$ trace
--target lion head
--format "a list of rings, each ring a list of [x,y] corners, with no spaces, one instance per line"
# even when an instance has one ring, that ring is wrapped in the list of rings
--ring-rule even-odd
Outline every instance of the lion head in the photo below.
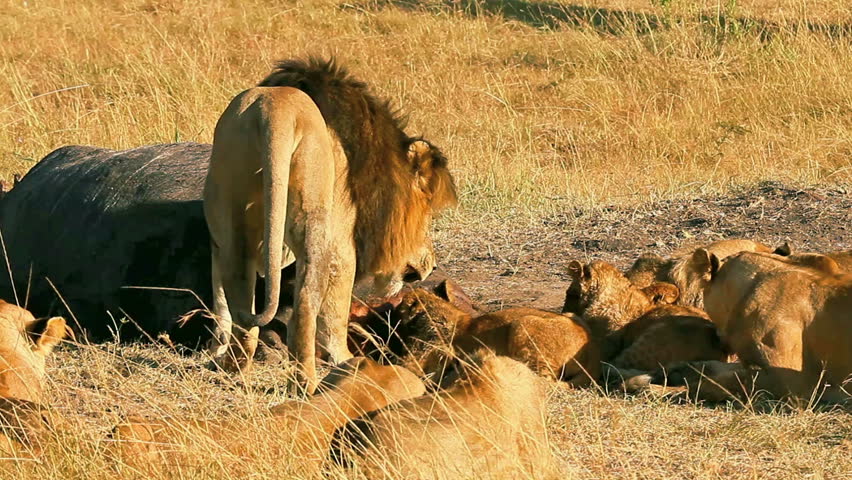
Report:
[[[67,333],[66,321],[60,317],[37,319],[27,310],[0,300],[0,451],[5,451],[3,438],[12,441],[8,448],[16,442],[30,446],[37,451],[39,434],[50,423],[42,408],[46,358]]]
[[[373,278],[373,291],[384,297],[398,293],[405,281],[422,280],[430,274],[436,263],[429,233],[433,214],[457,203],[456,188],[445,157],[439,148],[423,138],[407,136],[405,119],[385,100],[380,100],[371,93],[365,83],[354,78],[333,60],[310,58],[306,60],[286,60],[280,62],[259,86],[287,86],[300,89],[310,96],[318,107],[326,123],[335,134],[348,160],[347,181],[351,202],[356,211],[354,238],[357,254],[357,278]]]
[[[602,338],[608,333],[634,320],[657,305],[674,303],[678,296],[677,286],[666,283],[654,283],[644,288],[635,287],[616,267],[606,262],[596,261],[586,264],[573,260],[568,267],[572,282],[566,292],[566,300],[562,313],[574,313],[582,315],[588,323],[595,337]]]
[[[12,398],[36,402],[41,401],[45,371],[45,360],[55,347],[67,334],[66,321],[61,317],[37,319],[27,310],[0,300],[0,398]]]

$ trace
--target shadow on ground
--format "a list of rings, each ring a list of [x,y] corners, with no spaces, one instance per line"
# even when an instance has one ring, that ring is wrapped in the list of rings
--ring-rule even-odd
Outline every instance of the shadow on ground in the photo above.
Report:
[[[389,7],[428,11],[455,11],[471,17],[494,16],[523,23],[536,28],[557,29],[590,29],[603,34],[617,35],[634,34],[642,35],[686,22],[695,21],[708,33],[719,38],[726,38],[733,35],[755,34],[763,41],[769,41],[776,35],[783,32],[796,33],[804,31],[822,34],[830,38],[852,40],[852,23],[835,24],[800,21],[782,23],[759,18],[731,15],[724,12],[702,13],[693,18],[660,15],[656,14],[545,1],[507,0],[443,0],[439,3],[420,0],[367,0],[360,4],[361,8],[379,10]]]

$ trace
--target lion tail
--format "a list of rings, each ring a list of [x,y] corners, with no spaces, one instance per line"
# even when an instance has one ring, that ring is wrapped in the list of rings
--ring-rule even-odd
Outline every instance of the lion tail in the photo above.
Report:
[[[294,142],[275,137],[286,134],[287,129],[273,128],[264,128],[267,138],[262,139],[264,149],[262,163],[262,176],[264,195],[264,235],[266,280],[265,285],[265,306],[263,311],[255,317],[254,326],[263,327],[273,320],[278,310],[280,296],[284,241],[284,233],[287,211],[290,168],[294,149]]]

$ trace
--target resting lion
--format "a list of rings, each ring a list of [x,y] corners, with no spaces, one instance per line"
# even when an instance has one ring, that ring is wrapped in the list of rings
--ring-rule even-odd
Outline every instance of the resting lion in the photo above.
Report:
[[[331,456],[341,463],[355,467],[370,479],[392,478],[419,479],[448,478],[561,478],[547,443],[544,406],[546,397],[542,382],[524,365],[506,357],[495,356],[484,349],[473,356],[471,362],[460,367],[460,377],[446,390],[397,403],[352,422],[337,434]]]
[[[631,282],[617,269],[609,263],[597,261],[586,264],[573,260],[569,265],[572,282],[566,294],[566,309],[574,309],[585,318],[591,329],[594,339],[602,344],[602,359],[617,368],[650,371],[677,361],[706,360],[725,360],[728,356],[727,348],[721,340],[714,326],[704,312],[692,307],[672,305],[678,295],[677,287],[666,283],[656,283],[640,289]]]
[[[698,373],[700,365],[683,365],[669,373],[673,383],[689,383],[691,393],[701,399],[718,401],[759,391],[765,391],[776,397],[790,397],[809,399],[815,392],[828,401],[850,400],[850,393],[842,391],[842,385],[852,373],[852,274],[843,272],[834,260],[826,256],[814,255],[789,258],[765,253],[740,253],[721,263],[713,254],[707,272],[711,279],[705,290],[705,303],[708,313],[744,366],[733,364],[710,364],[704,382]]]
[[[565,381],[574,386],[586,386],[598,378],[600,364],[597,344],[592,342],[588,328],[582,319],[572,314],[561,314],[529,308],[512,308],[474,316],[462,310],[449,301],[423,289],[415,289],[406,293],[390,317],[395,322],[397,337],[391,341],[391,350],[400,356],[403,365],[416,372],[440,377],[446,362],[454,356],[468,354],[485,347],[499,355],[504,355],[524,363],[538,374]]]
[[[423,139],[410,137],[403,131],[404,123],[385,102],[373,96],[364,85],[330,60],[284,61],[259,85],[236,96],[216,124],[209,170],[203,195],[205,216],[211,234],[214,313],[218,321],[215,354],[223,352],[233,321],[245,328],[265,325],[275,317],[279,305],[281,268],[296,262],[295,301],[288,337],[288,349],[298,362],[309,392],[316,386],[316,344],[335,364],[352,357],[346,345],[347,320],[354,280],[372,278],[375,293],[389,296],[400,290],[403,281],[423,279],[432,271],[435,262],[429,232],[433,212],[456,203],[454,182],[441,151]],[[254,315],[254,289],[256,272],[267,278],[264,311]]]
[[[27,310],[0,300],[0,429],[4,435],[0,442],[0,451],[10,451],[16,442],[38,449],[38,434],[45,429],[47,419],[44,406],[46,400],[43,393],[45,372],[45,360],[55,346],[65,338],[67,331],[65,320],[61,317],[37,319]]]
[[[671,283],[678,287],[680,294],[676,304],[702,308],[702,291],[707,279],[700,274],[707,261],[707,256],[699,253],[699,248],[688,253],[667,259],[655,254],[644,254],[640,256],[626,273],[626,277],[633,283],[639,287],[646,287],[655,282],[666,282]],[[742,251],[761,252],[773,252],[785,254],[790,254],[790,247],[786,244],[774,249],[759,242],[742,239],[729,239],[715,242],[703,247],[703,251],[709,252],[722,259]]]
[[[123,463],[136,467],[151,465],[155,468],[167,457],[170,463],[192,464],[192,447],[221,449],[236,455],[255,455],[259,452],[246,451],[256,445],[245,446],[247,423],[251,423],[248,429],[259,429],[262,435],[272,435],[263,447],[263,453],[294,460],[288,465],[289,473],[308,474],[318,472],[327,456],[333,433],[350,420],[398,401],[419,396],[425,393],[425,385],[411,372],[398,366],[382,366],[365,357],[355,357],[335,367],[321,382],[318,392],[304,401],[289,401],[275,406],[251,419],[214,420],[210,421],[176,419],[151,421],[134,417],[114,428],[112,435],[116,453]],[[274,448],[281,452],[269,452]]]

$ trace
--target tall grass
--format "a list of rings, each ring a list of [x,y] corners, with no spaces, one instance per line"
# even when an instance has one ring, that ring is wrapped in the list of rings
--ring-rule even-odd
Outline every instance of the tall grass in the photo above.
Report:
[[[200,368],[201,358],[180,356],[164,347],[107,344],[95,346],[64,346],[49,359],[49,395],[55,430],[46,439],[42,455],[35,460],[17,451],[18,460],[0,459],[0,479],[15,479],[238,479],[323,478],[299,473],[300,459],[290,454],[293,431],[284,431],[259,412],[286,399],[286,384],[290,371],[280,366],[258,365],[256,371],[242,379]],[[673,479],[757,479],[844,478],[852,468],[852,425],[849,413],[835,410],[790,409],[780,406],[768,412],[749,408],[710,408],[646,398],[624,398],[602,395],[593,390],[573,391],[553,383],[548,390],[548,445],[562,461],[563,478],[611,479],[636,478]],[[188,428],[180,443],[157,446],[165,455],[139,460],[117,455],[115,444],[108,438],[111,428],[129,416],[140,416],[150,420],[171,422],[181,432],[180,421],[212,419],[228,427],[209,430]],[[329,466],[329,479],[360,478],[352,472]],[[493,428],[501,419],[493,418],[488,424]]]
[[[463,190],[463,212],[541,212],[572,205],[624,203],[712,191],[772,178],[793,184],[846,183],[852,178],[852,6],[843,0],[726,1],[642,0],[564,3],[515,0],[464,0],[444,3],[436,0],[268,1],[133,0],[125,2],[3,0],[0,16],[0,176],[25,171],[52,149],[72,142],[117,148],[179,140],[210,142],[215,121],[232,96],[260,80],[275,59],[308,54],[337,55],[350,69],[411,114],[411,131],[424,133],[446,150]]]

